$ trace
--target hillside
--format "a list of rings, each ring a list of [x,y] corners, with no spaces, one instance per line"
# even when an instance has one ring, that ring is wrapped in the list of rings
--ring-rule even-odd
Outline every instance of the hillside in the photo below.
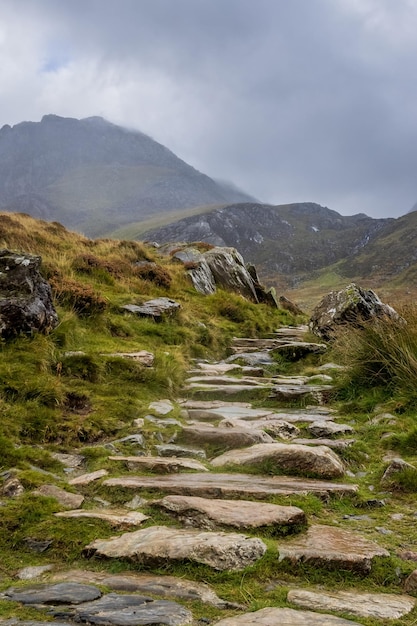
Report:
[[[254,200],[249,196],[224,183],[217,183],[175,156],[172,152],[143,133],[119,127],[99,117],[92,117],[81,120],[46,114],[40,122],[23,122],[12,127],[5,125],[0,131],[0,210],[26,212],[35,217],[60,222],[89,236],[103,235],[128,223],[140,221],[153,215],[197,206]]]
[[[225,206],[202,214],[188,216],[180,220],[142,234],[141,239],[146,238],[160,242],[179,241],[204,241],[217,245],[233,246],[241,250],[247,260],[254,263],[264,279],[282,289],[294,286],[311,277],[312,273],[342,260],[354,258],[373,241],[377,239],[385,227],[396,221],[391,219],[372,219],[363,214],[351,216],[342,216],[336,212],[314,203],[301,203],[275,206],[252,203]]]

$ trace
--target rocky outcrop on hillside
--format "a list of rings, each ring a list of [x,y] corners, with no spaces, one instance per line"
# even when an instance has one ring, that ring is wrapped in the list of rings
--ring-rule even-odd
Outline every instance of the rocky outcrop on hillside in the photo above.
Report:
[[[0,251],[0,336],[6,340],[21,334],[30,334],[34,332],[47,332],[53,329],[58,323],[58,317],[52,302],[51,287],[43,278],[39,272],[41,257],[25,253],[19,254],[4,249]]]

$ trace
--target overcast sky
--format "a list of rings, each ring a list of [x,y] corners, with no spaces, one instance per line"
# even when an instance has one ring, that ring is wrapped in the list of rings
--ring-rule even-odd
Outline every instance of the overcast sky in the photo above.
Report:
[[[266,203],[314,201],[347,215],[362,212],[374,217],[398,216],[408,211],[417,200],[417,0],[0,0],[0,125],[39,120],[47,113],[80,118],[98,114],[113,122],[145,132],[209,176],[231,181]]]

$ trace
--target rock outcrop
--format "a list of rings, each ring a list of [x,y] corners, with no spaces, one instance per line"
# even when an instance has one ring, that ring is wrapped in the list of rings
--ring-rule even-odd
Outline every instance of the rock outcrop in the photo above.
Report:
[[[39,271],[41,261],[41,257],[25,253],[18,254],[3,248],[0,252],[0,337],[9,339],[21,334],[31,334],[35,332],[42,332],[47,333],[58,325],[58,317],[53,305],[50,285],[41,275]]]
[[[396,320],[402,319],[393,308],[382,302],[376,294],[371,290],[365,290],[352,283],[342,290],[331,292],[324,297],[314,310],[310,320],[309,326],[311,331],[323,340],[330,341],[334,338],[337,328],[343,325],[348,325],[359,326],[365,321],[378,318],[390,318]]]

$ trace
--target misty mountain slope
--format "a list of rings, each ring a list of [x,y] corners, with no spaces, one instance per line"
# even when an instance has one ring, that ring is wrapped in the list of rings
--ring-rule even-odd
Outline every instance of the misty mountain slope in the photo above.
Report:
[[[65,225],[82,231],[90,236],[98,236],[128,223],[139,221],[160,212],[168,212],[189,207],[252,200],[249,196],[227,184],[216,182],[187,164],[166,148],[143,133],[122,128],[99,117],[93,117],[80,120],[52,115],[45,115],[40,122],[23,122],[12,127],[5,125],[0,131],[0,209],[27,212],[33,216],[61,222]]]
[[[194,215],[146,233],[143,237],[160,242],[181,241],[204,241],[217,245],[233,246],[239,249],[246,259],[256,264],[262,277],[276,281],[284,281],[290,285],[306,279],[313,272],[356,254],[374,240],[385,226],[396,220],[388,219],[374,219],[362,214],[351,216],[342,216],[335,211],[314,203],[301,203],[275,206],[252,203],[231,205],[198,215]]]

